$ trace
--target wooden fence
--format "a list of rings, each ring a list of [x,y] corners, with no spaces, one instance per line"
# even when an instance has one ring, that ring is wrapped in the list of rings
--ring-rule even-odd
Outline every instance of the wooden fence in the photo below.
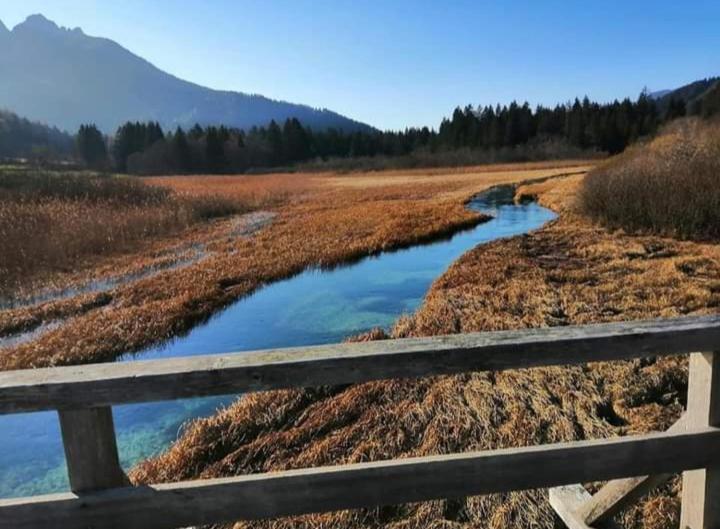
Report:
[[[2,414],[49,410],[58,410],[72,492],[0,501],[0,528],[87,528],[158,529],[384,505],[537,488],[550,488],[550,501],[560,517],[573,529],[607,521],[614,513],[674,473],[683,472],[682,526],[694,529],[720,528],[720,384],[718,380],[720,353],[712,354],[720,342],[720,316],[487,333],[297,348],[246,353],[29,370],[0,373],[0,410]],[[649,356],[691,353],[688,409],[682,420],[669,431],[656,434],[278,472],[273,473],[132,487],[119,465],[111,407],[119,404],[385,379],[630,359]],[[593,497],[578,483],[612,480]]]

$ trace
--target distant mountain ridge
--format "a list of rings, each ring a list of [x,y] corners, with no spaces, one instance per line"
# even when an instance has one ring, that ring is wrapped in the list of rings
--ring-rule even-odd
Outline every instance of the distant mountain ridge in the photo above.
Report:
[[[72,156],[74,149],[74,138],[68,134],[54,128],[22,118],[11,112],[0,109],[0,158],[64,158]]]
[[[290,117],[296,117],[304,124],[315,129],[338,128],[346,131],[371,130],[369,126],[326,109],[320,109],[238,92],[213,90],[178,78],[163,71],[109,39],[88,36],[79,28],[71,29],[61,28],[41,15],[32,15],[9,31],[0,21],[0,108],[6,108],[31,120],[40,121],[73,132],[83,123],[95,123],[106,133],[113,133],[119,125],[127,121],[158,121],[164,127],[220,124],[242,128],[265,125],[273,119],[280,123]]]
[[[659,90],[651,92],[647,95],[652,99],[657,100],[668,94],[672,92],[673,91],[669,89],[665,89],[663,90]]]
[[[683,101],[689,109],[698,104],[702,105],[703,100],[710,96],[713,96],[720,84],[720,77],[710,77],[689,83],[673,90],[668,90],[656,99],[659,108],[664,111],[670,104],[671,100]]]

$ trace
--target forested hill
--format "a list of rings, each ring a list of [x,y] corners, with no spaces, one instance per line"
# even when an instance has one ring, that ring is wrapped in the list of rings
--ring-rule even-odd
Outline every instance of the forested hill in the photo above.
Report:
[[[638,138],[653,134],[661,123],[680,115],[662,115],[651,98],[643,93],[636,101],[626,100],[604,104],[594,103],[585,98],[566,105],[531,108],[528,103],[494,106],[457,108],[449,119],[443,120],[438,130],[411,128],[400,131],[340,132],[334,129],[318,131],[305,127],[295,118],[287,120],[281,125],[272,121],[268,127],[254,127],[246,131],[223,126],[193,127],[189,130],[164,131],[157,122],[124,124],[115,134],[109,152],[105,151],[100,133],[93,127],[82,129],[83,145],[95,145],[84,158],[99,163],[113,162],[117,170],[145,174],[160,174],[194,172],[239,172],[264,167],[288,166],[311,160],[366,158],[380,156],[391,158],[421,153],[441,161],[443,153],[462,152],[487,153],[486,158],[520,160],[529,156],[552,157],[574,156],[596,152],[618,153]]]
[[[56,128],[52,128],[42,124],[32,122],[7,111],[0,110],[0,158],[63,158],[72,157],[74,150],[74,138]]]
[[[704,79],[698,80],[680,87],[676,89],[668,91],[656,100],[658,107],[661,111],[667,111],[670,107],[679,105],[684,106],[687,112],[696,115],[708,115],[715,112],[713,110],[713,102],[720,87],[720,77],[712,77]]]
[[[0,108],[6,108],[30,119],[48,123],[74,133],[82,123],[95,123],[104,133],[111,134],[125,121],[155,121],[166,127],[221,124],[241,128],[266,125],[272,120],[283,122],[292,116],[316,130],[332,127],[344,131],[371,130],[368,126],[328,110],[269,99],[260,95],[213,90],[177,78],[159,69],[111,40],[87,36],[78,28],[71,30],[60,27],[40,15],[33,15],[9,32],[0,22]]]

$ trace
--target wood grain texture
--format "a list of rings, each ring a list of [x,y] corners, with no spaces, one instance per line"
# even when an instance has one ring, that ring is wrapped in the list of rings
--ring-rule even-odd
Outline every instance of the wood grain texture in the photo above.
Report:
[[[78,495],[68,493],[21,499],[0,500],[0,529],[92,527],[96,529],[166,529],[241,519],[255,519],[413,502],[441,498],[461,497],[505,491],[550,487],[594,480],[607,480],[657,471],[665,473],[705,467],[720,461],[720,451],[714,449],[720,441],[720,429],[709,428],[690,433],[668,433],[631,437],[408,459],[199,481],[117,489]]]
[[[591,496],[582,485],[576,484],[556,487],[549,490],[549,503],[558,516],[569,529],[591,529],[578,512],[582,505],[591,500]]]
[[[686,428],[691,429],[720,425],[720,353],[694,353],[690,358],[688,396],[686,418]],[[680,528],[701,529],[720,529],[720,464],[716,462],[701,469],[683,473],[682,507]],[[720,443],[709,449],[720,453]]]
[[[53,409],[71,409],[129,403],[268,390],[282,388],[354,383],[379,379],[416,377],[472,371],[497,370],[627,359],[659,354],[681,354],[710,348],[720,342],[720,315],[679,319],[454,335],[419,339],[407,339],[284,349],[232,354],[27,370],[0,373],[0,414]]]
[[[579,506],[577,513],[587,525],[591,526],[600,522],[606,522],[626,507],[637,501],[649,492],[669,480],[673,474],[652,474],[654,475],[641,476],[611,481],[607,483],[586,502]],[[684,416],[669,428],[668,432],[675,433],[687,430]]]
[[[67,465],[70,487],[73,492],[83,492],[127,486],[129,483],[119,463],[112,412],[110,407],[76,410],[67,410],[58,412]]]

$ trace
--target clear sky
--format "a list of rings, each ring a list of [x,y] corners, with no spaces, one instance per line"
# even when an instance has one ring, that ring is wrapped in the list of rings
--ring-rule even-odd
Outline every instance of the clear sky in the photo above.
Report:
[[[690,81],[720,73],[720,1],[639,0],[569,1],[535,0],[531,1],[315,0],[0,0],[0,18],[10,29],[31,13],[41,13],[62,26],[79,27],[91,35],[108,37],[174,75],[209,87],[262,94],[273,98],[325,107],[384,129],[420,125],[435,126],[457,106],[528,100],[532,104],[552,104],[585,95],[600,101],[637,95],[644,86],[654,90],[676,87]]]

